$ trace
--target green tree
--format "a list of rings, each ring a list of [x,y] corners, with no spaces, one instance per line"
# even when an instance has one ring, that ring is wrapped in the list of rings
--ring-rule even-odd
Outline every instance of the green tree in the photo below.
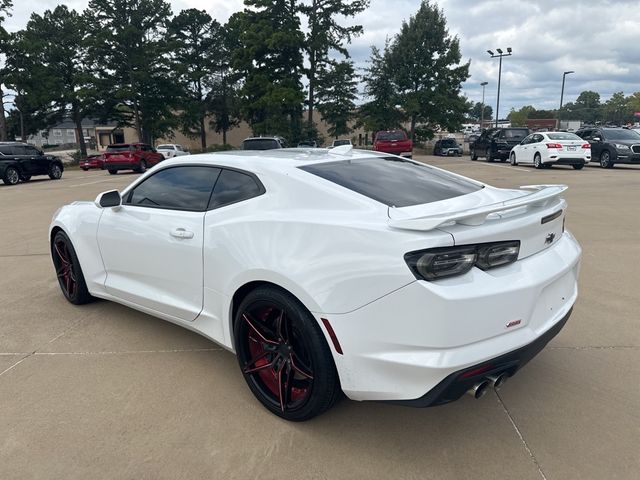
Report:
[[[26,28],[15,37],[14,48],[7,60],[10,71],[9,77],[16,90],[23,94],[22,108],[28,107],[30,99],[32,116],[42,119],[41,125],[46,128],[69,117],[75,125],[77,141],[82,155],[86,155],[86,147],[82,128],[82,121],[92,110],[93,101],[92,92],[92,74],[87,63],[86,38],[88,34],[87,25],[83,16],[61,4],[53,10],[46,10],[43,15],[32,14]]]
[[[329,56],[332,50],[349,59],[349,54],[344,45],[351,42],[352,37],[362,34],[363,28],[359,25],[345,27],[338,23],[337,18],[352,17],[365,10],[369,5],[369,0],[311,0],[311,2],[300,7],[301,12],[308,18],[308,31],[306,35],[304,47],[308,57],[309,67],[305,72],[308,79],[308,90],[307,105],[308,109],[307,128],[309,132],[314,129],[313,116],[316,100],[315,95],[317,87],[322,85],[318,76],[320,72],[326,71],[327,65],[330,61]]]
[[[421,130],[427,137],[431,137],[437,128],[455,130],[460,128],[468,108],[466,100],[461,94],[462,83],[469,77],[469,62],[461,64],[461,55],[458,37],[449,35],[443,11],[428,1],[423,0],[416,14],[410,17],[409,22],[403,22],[400,32],[394,39],[391,48],[391,62],[401,104],[410,121],[410,135],[415,140],[416,124],[421,123]]]
[[[482,116],[483,105],[482,102],[477,102],[473,104],[470,110],[469,115],[470,118],[476,121],[480,121],[481,119],[488,120],[492,119],[493,111],[491,105],[484,104],[484,116]]]
[[[0,55],[7,55],[10,42],[9,43],[10,36],[3,26],[4,21],[8,15],[10,15],[9,11],[12,6],[12,0],[0,0]],[[6,71],[4,67],[0,69],[0,141],[4,141],[7,140],[7,127],[4,104],[4,98],[5,96],[3,87]]]
[[[168,23],[167,33],[171,54],[172,71],[176,78],[182,95],[180,106],[179,120],[181,129],[184,134],[193,138],[200,138],[201,147],[204,151],[207,147],[206,134],[206,120],[212,109],[210,95],[214,81],[214,75],[219,71],[223,53],[219,48],[222,38],[221,25],[203,10],[189,9],[182,11]]]
[[[370,100],[361,106],[359,112],[359,123],[368,131],[376,132],[380,130],[399,128],[404,118],[404,114],[397,106],[399,100],[393,79],[394,75],[390,60],[389,42],[381,52],[377,47],[373,46],[369,63],[364,75],[365,95]]]
[[[90,0],[86,16],[92,19],[90,52],[95,66],[103,116],[116,117],[121,123],[135,127],[139,141],[151,142],[153,138],[165,135],[176,125],[177,87],[171,76],[171,70],[168,55],[169,44],[166,40],[165,29],[171,15],[171,8],[165,0]]]
[[[615,92],[612,96],[603,106],[603,120],[621,125],[622,125],[632,120],[633,114],[631,106],[631,97],[625,97],[623,92]]]
[[[238,47],[234,49],[233,60],[233,67],[241,74],[243,82],[240,93],[242,115],[251,126],[254,134],[277,134],[285,136],[294,143],[299,140],[301,131],[302,107],[304,96],[301,80],[303,65],[302,49],[304,45],[304,36],[301,31],[298,13],[299,9],[295,0],[245,0],[246,10],[233,15],[230,20],[231,27],[238,37]]]
[[[627,102],[632,115],[633,115],[638,112],[640,112],[640,92],[635,92],[627,98]]]
[[[512,126],[516,126],[523,127],[527,125],[527,121],[532,113],[536,111],[534,107],[530,105],[521,107],[518,111],[513,107],[507,117]]]
[[[350,133],[352,129],[349,124],[354,115],[356,105],[358,80],[352,61],[342,61],[327,66],[318,74],[318,108],[324,120],[329,126],[328,133],[335,138]]]
[[[602,118],[602,106],[600,100],[600,96],[597,92],[591,91],[582,91],[575,102],[567,103],[562,109],[562,118],[581,120],[586,123],[593,124]]]

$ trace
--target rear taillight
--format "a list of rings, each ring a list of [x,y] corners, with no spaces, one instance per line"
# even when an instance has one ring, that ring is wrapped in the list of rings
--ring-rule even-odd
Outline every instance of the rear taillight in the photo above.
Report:
[[[416,278],[429,281],[466,274],[474,265],[483,270],[506,265],[514,262],[518,259],[520,241],[507,241],[505,242],[495,242],[483,244],[438,248],[407,253],[404,258]]]
[[[547,148],[554,149],[561,149],[564,147],[560,144],[556,143],[548,143],[546,144]]]
[[[590,149],[591,147],[592,146],[588,143],[584,144],[583,144],[581,148],[584,149]]]

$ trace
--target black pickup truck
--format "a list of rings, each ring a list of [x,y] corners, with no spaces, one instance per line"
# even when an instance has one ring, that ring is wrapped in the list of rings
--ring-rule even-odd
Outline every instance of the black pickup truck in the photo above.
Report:
[[[522,141],[530,133],[528,128],[507,127],[509,128],[491,128],[483,131],[480,137],[470,144],[470,152],[471,160],[477,160],[478,157],[485,157],[488,162],[492,162],[495,160],[506,161],[509,157],[511,149]]]
[[[0,177],[6,185],[14,185],[22,181],[26,182],[30,180],[32,176],[41,175],[48,175],[51,179],[56,180],[61,178],[63,173],[64,168],[60,159],[54,156],[45,154],[33,146],[18,142],[0,142]]]

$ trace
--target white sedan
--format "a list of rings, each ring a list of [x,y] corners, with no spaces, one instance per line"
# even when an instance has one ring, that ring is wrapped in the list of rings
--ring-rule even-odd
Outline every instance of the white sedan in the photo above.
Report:
[[[180,156],[190,155],[190,152],[181,145],[175,144],[161,144],[156,147],[156,150],[163,155],[165,159]]]
[[[567,132],[537,132],[529,135],[510,151],[510,165],[525,164],[531,164],[538,168],[550,167],[554,165],[570,165],[577,170],[582,169],[591,159],[591,145],[575,134]]]
[[[497,388],[534,356],[564,327],[576,299],[581,248],[564,226],[566,207],[562,184],[500,189],[405,158],[342,146],[331,150],[287,149],[217,153],[163,161],[120,192],[113,190],[100,194],[94,202],[75,202],[55,212],[49,231],[52,258],[61,291],[72,304],[84,304],[96,297],[114,301],[198,332],[236,354],[240,370],[252,392],[268,410],[288,420],[307,420],[325,411],[339,398],[341,389],[352,400],[377,400],[416,406],[437,405],[455,400],[466,392],[478,398],[490,388]]]

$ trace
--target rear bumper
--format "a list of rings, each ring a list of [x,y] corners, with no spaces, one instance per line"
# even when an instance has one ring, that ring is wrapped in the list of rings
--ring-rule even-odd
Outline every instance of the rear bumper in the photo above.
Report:
[[[558,157],[551,157],[548,159],[543,161],[543,163],[553,164],[558,165],[584,165],[589,163],[591,157],[568,157],[560,156]]]
[[[138,168],[138,166],[132,163],[126,162],[105,162],[104,165],[103,169],[110,170],[133,170],[137,168]]]
[[[333,353],[343,392],[353,400],[370,400],[417,401],[426,405],[452,400],[461,388],[448,392],[449,377],[455,378],[458,373],[532,345],[544,345],[553,335],[548,332],[564,323],[577,297],[577,281],[581,252],[580,247],[568,231],[553,246],[508,266],[485,272],[475,269],[456,279],[439,282],[416,281],[354,311],[345,314],[321,315],[331,323],[344,354]],[[519,361],[512,373],[522,365],[526,355],[519,355]],[[538,351],[532,346],[528,351],[534,354]],[[433,390],[439,386],[438,390],[422,401]]]
[[[476,384],[489,376],[498,376],[504,373],[512,376],[542,350],[561,330],[569,319],[572,309],[558,321],[558,322],[534,341],[516,350],[489,360],[455,372],[448,376],[432,389],[420,398],[409,400],[391,400],[386,402],[413,407],[426,407],[439,405],[457,400]]]

